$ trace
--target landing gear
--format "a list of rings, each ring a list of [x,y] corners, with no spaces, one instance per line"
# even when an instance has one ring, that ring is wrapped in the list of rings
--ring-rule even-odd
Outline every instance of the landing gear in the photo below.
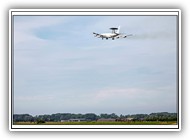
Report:
[[[114,38],[111,39],[114,40]]]

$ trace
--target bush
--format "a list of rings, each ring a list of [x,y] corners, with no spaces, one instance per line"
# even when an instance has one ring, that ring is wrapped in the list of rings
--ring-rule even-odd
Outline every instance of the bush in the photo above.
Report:
[[[45,121],[43,120],[37,120],[37,124],[45,123]]]

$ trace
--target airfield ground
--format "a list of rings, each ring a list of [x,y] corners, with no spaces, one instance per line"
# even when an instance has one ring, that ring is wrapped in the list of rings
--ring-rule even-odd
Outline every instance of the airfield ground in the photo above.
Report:
[[[35,122],[15,122],[12,124],[17,125],[177,125],[177,122],[175,121],[167,121],[169,122],[163,121],[139,121],[123,122],[99,122],[94,121],[90,122],[47,122],[38,124]]]

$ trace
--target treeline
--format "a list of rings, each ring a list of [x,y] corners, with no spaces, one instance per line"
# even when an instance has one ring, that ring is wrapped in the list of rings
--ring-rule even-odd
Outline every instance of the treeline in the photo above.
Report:
[[[110,114],[103,114],[97,115],[93,113],[81,114],[63,113],[58,113],[50,115],[42,115],[34,116],[27,114],[14,114],[13,117],[13,121],[16,122],[53,122],[58,122],[62,120],[78,119],[82,119],[88,121],[95,121],[102,118],[107,119],[116,119],[131,118],[135,121],[177,121],[177,113],[160,112],[160,113],[142,114],[125,115],[121,115],[119,116],[114,113]]]

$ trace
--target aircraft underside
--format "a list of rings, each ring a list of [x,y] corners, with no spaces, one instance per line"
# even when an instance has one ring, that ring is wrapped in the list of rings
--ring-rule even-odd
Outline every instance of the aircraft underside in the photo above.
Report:
[[[103,39],[104,38],[106,37],[102,37],[102,41]],[[114,37],[111,39],[114,40]],[[106,39],[107,40],[108,40],[107,36]]]
[[[109,38],[111,38],[113,41],[116,37],[117,36],[111,37],[107,37],[103,36],[101,37],[102,39],[102,41],[105,37],[107,41]]]

